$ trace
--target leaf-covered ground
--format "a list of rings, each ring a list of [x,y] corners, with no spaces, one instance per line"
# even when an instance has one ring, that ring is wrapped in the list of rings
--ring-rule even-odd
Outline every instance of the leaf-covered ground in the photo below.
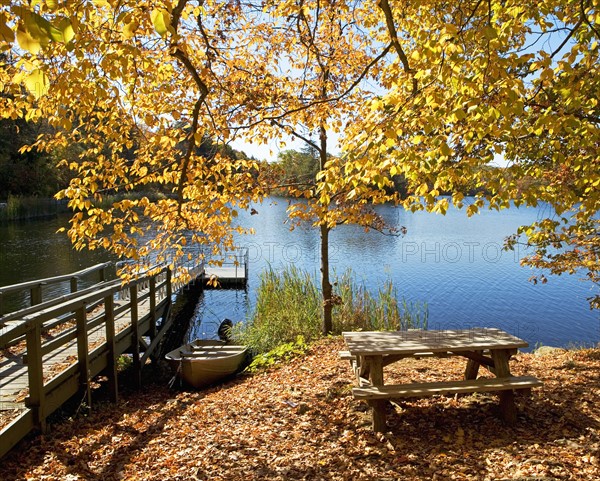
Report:
[[[281,368],[251,376],[245,376],[215,388],[196,392],[169,389],[166,385],[148,386],[141,392],[124,395],[117,405],[107,404],[84,416],[54,424],[50,433],[21,443],[0,462],[0,479],[7,481],[19,479],[44,480],[374,480],[435,480],[458,479],[489,480],[600,480],[600,351],[590,350],[560,352],[541,357],[521,353],[512,362],[514,374],[533,374],[546,383],[529,398],[519,397],[519,421],[515,428],[506,427],[499,421],[495,396],[478,395],[455,398],[438,397],[389,407],[388,433],[376,436],[370,429],[370,416],[365,404],[354,400],[350,393],[353,377],[348,363],[338,360],[337,352],[344,347],[341,339],[328,339],[315,344],[306,356],[294,359]],[[465,363],[459,359],[407,361],[390,366],[391,379],[415,380],[460,378]]]

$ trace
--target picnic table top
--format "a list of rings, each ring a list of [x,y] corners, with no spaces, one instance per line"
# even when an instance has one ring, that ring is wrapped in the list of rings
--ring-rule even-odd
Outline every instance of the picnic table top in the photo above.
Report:
[[[419,330],[397,331],[366,331],[344,332],[343,336],[350,354],[355,356],[376,355],[410,355],[428,352],[456,352],[474,350],[514,349],[528,347],[527,342],[502,330],[494,328],[474,328],[472,329],[450,330]]]

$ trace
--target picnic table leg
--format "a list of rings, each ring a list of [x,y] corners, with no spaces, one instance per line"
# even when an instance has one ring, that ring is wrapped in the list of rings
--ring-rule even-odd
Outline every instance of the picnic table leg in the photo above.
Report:
[[[385,413],[387,401],[383,400],[373,400],[368,402],[372,409],[372,427],[375,432],[384,432],[386,429],[386,415]],[[367,356],[365,359],[369,369],[369,376],[372,386],[381,386],[384,384],[383,375],[383,360],[382,356]]]
[[[370,377],[370,364],[363,356],[359,356],[359,363],[358,378],[360,384],[360,378],[369,379]]]
[[[514,392],[510,390],[500,392],[500,408],[503,419],[507,424],[512,425],[516,423],[517,415],[514,399]],[[492,350],[491,353],[495,369],[496,377],[510,377],[511,375],[509,365],[509,360],[511,356],[510,351],[504,350]]]
[[[472,359],[468,359],[467,361],[467,365],[465,370],[464,377],[465,380],[477,379],[477,376],[479,371],[480,363]],[[479,353],[482,351],[475,351]]]

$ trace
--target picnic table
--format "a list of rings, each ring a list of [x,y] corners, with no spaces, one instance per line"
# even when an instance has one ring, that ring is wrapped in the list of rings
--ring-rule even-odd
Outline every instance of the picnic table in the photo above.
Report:
[[[384,431],[386,426],[385,413],[386,405],[391,399],[465,393],[498,391],[500,396],[500,411],[505,422],[512,425],[516,420],[515,391],[527,391],[542,384],[537,378],[529,376],[513,376],[510,371],[509,360],[521,348],[528,347],[527,342],[499,329],[489,328],[475,328],[460,330],[421,330],[344,332],[343,336],[348,349],[340,353],[341,357],[350,360],[355,371],[358,386],[352,389],[354,398],[367,401],[372,408],[373,428],[376,432]],[[428,357],[441,357],[460,356],[466,358],[464,379],[452,381],[385,385],[383,368],[402,359]],[[492,379],[477,378],[481,365],[496,376]]]

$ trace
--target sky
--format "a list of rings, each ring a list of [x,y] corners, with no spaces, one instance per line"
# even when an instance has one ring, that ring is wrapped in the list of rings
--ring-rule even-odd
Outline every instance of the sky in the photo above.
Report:
[[[279,139],[271,141],[269,144],[253,144],[243,140],[237,139],[231,142],[230,146],[237,150],[241,151],[250,157],[254,157],[259,160],[266,160],[269,162],[274,162],[278,159],[278,154],[286,150],[295,150],[299,151],[306,147],[306,143],[299,139],[286,135],[281,135]],[[328,151],[332,154],[338,154],[339,150],[338,143],[339,139],[339,135],[334,133],[328,133],[329,140],[334,147]],[[281,142],[285,142],[286,146],[280,146]]]

